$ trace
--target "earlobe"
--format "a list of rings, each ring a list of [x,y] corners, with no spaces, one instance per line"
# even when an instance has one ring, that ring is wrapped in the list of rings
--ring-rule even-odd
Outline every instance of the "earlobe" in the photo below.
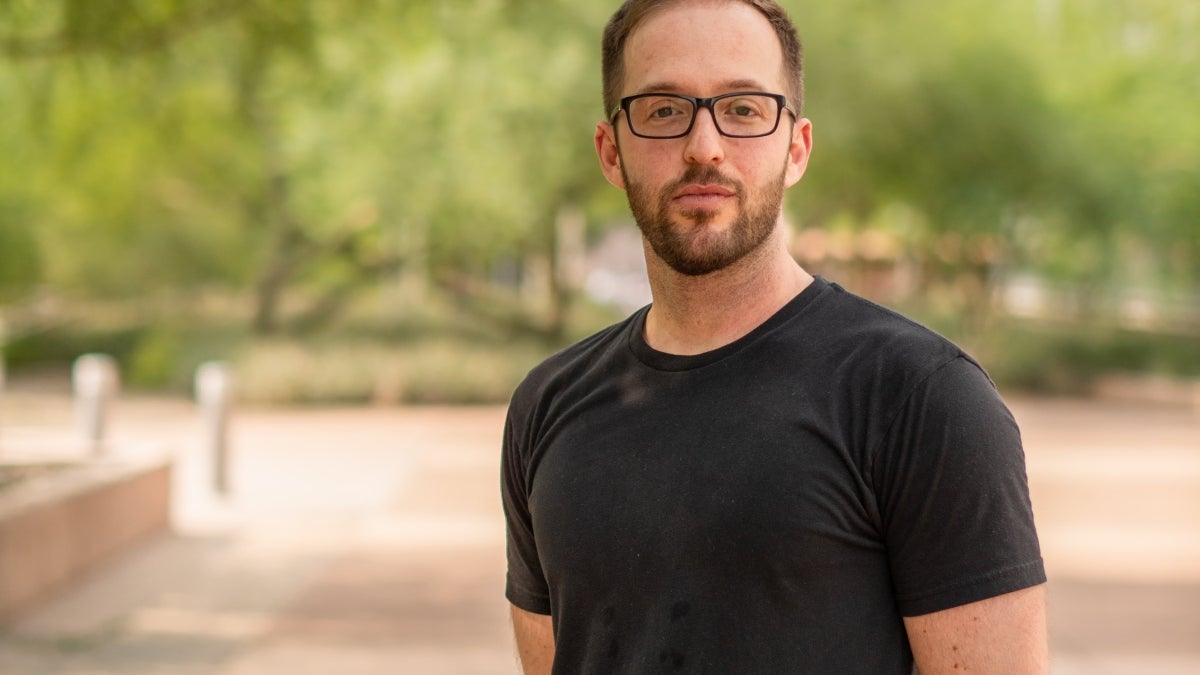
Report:
[[[812,147],[812,122],[806,118],[800,118],[793,127],[791,142],[789,148],[787,167],[785,174],[785,186],[790,187],[799,181],[805,172]]]
[[[602,121],[597,123],[594,139],[595,148],[604,174],[607,180],[617,188],[624,190],[625,186],[624,178],[621,168],[621,158],[619,148],[616,141],[616,129],[607,122]]]

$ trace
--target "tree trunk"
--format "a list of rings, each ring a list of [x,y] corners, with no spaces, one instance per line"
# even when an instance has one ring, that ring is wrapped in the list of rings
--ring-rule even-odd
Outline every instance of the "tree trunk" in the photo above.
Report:
[[[280,324],[280,303],[284,292],[296,272],[304,238],[301,228],[290,208],[290,182],[283,160],[275,122],[265,107],[262,90],[268,63],[267,47],[252,43],[238,73],[239,106],[242,117],[257,142],[261,154],[264,177],[260,204],[260,215],[271,231],[270,244],[267,261],[255,284],[256,294],[252,327],[255,333],[266,334],[278,331]]]
[[[547,332],[552,339],[559,340],[565,335],[569,313],[574,295],[583,284],[585,271],[585,230],[586,224],[582,211],[572,205],[563,205],[555,214],[548,244],[550,267],[549,282],[550,302],[547,326]]]

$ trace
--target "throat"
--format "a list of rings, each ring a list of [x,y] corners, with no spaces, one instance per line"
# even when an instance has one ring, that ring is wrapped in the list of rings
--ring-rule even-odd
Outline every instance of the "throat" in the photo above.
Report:
[[[654,300],[646,320],[644,337],[648,345],[657,351],[684,356],[704,353],[730,344],[750,333],[781,309],[812,282],[812,277],[788,257],[788,265],[782,272],[738,280],[730,279],[727,270],[697,278],[684,278],[673,284],[653,284]]]

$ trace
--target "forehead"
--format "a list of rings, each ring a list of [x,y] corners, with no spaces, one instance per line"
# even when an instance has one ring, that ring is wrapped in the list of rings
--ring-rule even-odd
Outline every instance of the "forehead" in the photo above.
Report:
[[[700,96],[710,96],[738,89],[760,89],[771,92],[783,92],[783,55],[779,40],[767,19],[751,6],[736,2],[680,2],[651,14],[634,30],[626,41],[624,59],[623,96],[650,91],[668,91]]]

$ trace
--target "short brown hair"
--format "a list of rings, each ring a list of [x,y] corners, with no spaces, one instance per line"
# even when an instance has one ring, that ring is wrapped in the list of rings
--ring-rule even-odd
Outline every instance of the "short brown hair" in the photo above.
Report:
[[[652,13],[688,0],[626,0],[610,19],[603,33],[602,44],[602,79],[603,95],[606,117],[618,106],[624,75],[624,48],[627,39],[634,29]],[[730,2],[740,2],[756,9],[769,21],[779,39],[783,53],[785,78],[789,90],[786,94],[797,115],[801,115],[804,94],[803,77],[803,52],[801,42],[794,25],[784,9],[773,0],[724,0]]]

